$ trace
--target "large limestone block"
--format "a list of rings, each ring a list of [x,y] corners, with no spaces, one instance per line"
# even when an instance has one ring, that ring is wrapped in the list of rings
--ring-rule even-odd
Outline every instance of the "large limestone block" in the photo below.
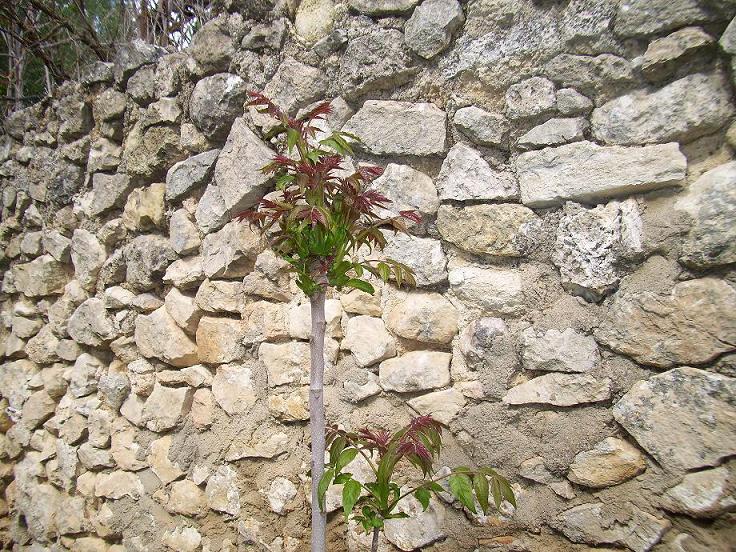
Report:
[[[363,106],[346,124],[342,130],[358,135],[363,141],[362,147],[371,153],[378,155],[405,155],[426,156],[442,154],[445,150],[446,134],[446,113],[432,104],[374,100],[367,100]]]
[[[736,262],[736,162],[729,162],[706,172],[687,188],[686,192],[678,199],[675,208],[689,214],[692,219],[692,224],[684,244],[680,260],[687,265],[702,269]]]
[[[475,106],[469,106],[458,109],[453,116],[453,122],[457,129],[458,129],[474,143],[487,146],[498,146],[502,147],[506,145],[508,136],[509,124],[508,120],[502,115],[489,112]]]
[[[349,319],[346,327],[345,338],[342,342],[341,347],[351,351],[355,359],[360,366],[366,367],[396,355],[396,347],[394,339],[387,330],[385,324],[382,319],[364,315],[359,315]]]
[[[133,190],[128,197],[122,217],[123,223],[129,230],[146,230],[162,226],[164,221],[165,209],[164,201],[165,189],[165,183],[153,183],[151,185]]]
[[[128,175],[122,174],[115,174],[95,173],[92,178],[92,189],[91,202],[89,208],[89,212],[91,216],[99,216],[105,212],[120,206],[133,187],[133,183]]]
[[[183,367],[194,365],[198,363],[197,346],[194,342],[178,325],[168,312],[164,305],[149,315],[140,315],[136,318],[135,327],[135,340],[140,353],[146,358],[157,358],[174,366]]]
[[[219,73],[199,80],[195,86],[190,99],[190,114],[192,122],[207,137],[214,140],[224,139],[234,120],[243,113],[243,105],[247,97],[247,86],[241,77],[228,73]]]
[[[440,203],[435,185],[431,178],[422,172],[407,165],[401,165],[389,162],[382,175],[370,184],[370,189],[376,190],[390,200],[387,211],[394,216],[403,210],[416,210],[424,217],[437,213]]]
[[[685,176],[687,161],[676,143],[661,144],[642,147],[602,146],[585,141],[558,147],[523,153],[515,160],[523,204],[532,207],[546,207],[558,205],[567,200],[597,202],[610,198],[645,192],[666,187],[680,186]]]
[[[557,406],[574,406],[580,404],[599,402],[609,399],[611,394],[611,380],[607,378],[599,381],[592,376],[585,374],[579,374],[550,373],[535,378],[512,388],[503,398],[504,403],[513,405],[532,404],[551,404]]]
[[[105,308],[103,300],[93,297],[82,303],[71,316],[67,324],[67,330],[71,338],[78,343],[98,347],[115,339],[118,335],[118,330],[115,321]]]
[[[134,473],[126,471],[117,470],[107,474],[99,474],[96,480],[95,487],[95,496],[116,500],[127,496],[137,500],[144,494],[144,488],[138,476]]]
[[[462,143],[457,143],[449,151],[443,163],[437,179],[437,187],[440,199],[446,199],[458,201],[473,200],[505,200],[518,198],[519,190],[518,185],[513,174],[493,168],[483,159],[478,151]]]
[[[613,413],[615,418],[637,442],[665,468],[670,471],[680,472],[702,467],[717,465],[724,458],[736,454],[736,442],[733,438],[736,427],[736,383],[733,378],[690,367],[681,367],[636,383],[614,406]]]
[[[530,249],[541,226],[540,220],[533,211],[521,205],[511,204],[488,204],[457,207],[448,204],[440,207],[437,219],[438,230],[444,239],[471,253],[504,257],[521,257]]]
[[[449,424],[459,413],[466,404],[466,400],[463,393],[454,388],[432,392],[409,400],[407,403],[413,409],[423,415],[430,415],[436,420],[444,424]]]
[[[736,320],[732,314],[736,311],[736,291],[724,281],[711,278],[703,278],[677,283],[669,295],[659,294],[648,291],[637,291],[618,294],[611,303],[607,313],[595,333],[596,340],[616,351],[631,357],[639,363],[664,368],[685,364],[701,364],[712,360],[722,353],[736,349]]]
[[[598,346],[593,337],[582,334],[568,327],[563,331],[551,329],[543,333],[530,328],[522,334],[522,359],[525,370],[533,370],[577,373],[586,372],[596,367],[600,361],[600,355]]]
[[[556,103],[555,84],[548,79],[541,77],[533,77],[514,84],[509,87],[506,93],[506,112],[509,118],[516,119],[538,116],[553,111]]]
[[[733,511],[736,506],[736,497],[733,493],[733,485],[736,478],[732,467],[722,466],[715,469],[686,474],[683,478],[682,482],[667,491],[664,506],[667,510],[697,518],[714,518],[728,511]]]
[[[124,254],[126,265],[126,280],[136,291],[146,291],[154,288],[160,281],[160,277],[166,270],[170,263],[176,259],[176,254],[171,247],[168,239],[159,235],[141,235],[133,239],[124,249]]]
[[[452,355],[448,353],[431,351],[412,351],[399,357],[383,361],[379,367],[380,385],[386,390],[401,392],[411,392],[434,389],[446,386],[450,383],[450,377],[449,366]]]
[[[608,144],[629,145],[672,142],[685,143],[717,130],[727,122],[734,112],[729,83],[721,73],[708,75],[704,74],[689,75],[654,92],[640,91],[617,98],[594,110],[591,118],[593,135],[600,141]]]
[[[274,158],[274,153],[247,125],[243,117],[236,119],[231,129],[226,142],[222,149],[215,165],[214,180],[224,202],[225,207],[234,215],[244,209],[251,207],[262,197],[266,190],[265,186],[270,178],[260,170]]]
[[[626,0],[619,3],[613,28],[616,35],[623,37],[634,37],[647,36],[691,24],[710,22],[714,19],[714,13],[707,8],[707,4],[694,0]]]
[[[385,318],[388,329],[400,337],[425,343],[448,344],[458,332],[458,314],[456,309],[448,300],[438,293],[414,293],[408,294],[402,293],[396,298],[396,302],[388,311]]]
[[[245,355],[244,340],[246,333],[245,321],[227,318],[204,316],[200,320],[196,334],[196,343],[199,353],[199,358],[203,363],[220,364],[231,362],[241,358]]]
[[[383,231],[387,241],[382,254],[387,258],[392,259],[406,265],[413,270],[418,287],[433,286],[447,281],[447,258],[439,240],[400,233],[395,234],[389,231]]]
[[[28,297],[36,297],[62,294],[65,286],[71,278],[67,265],[56,261],[51,255],[45,254],[27,263],[17,264],[12,267],[11,272],[16,290]]]
[[[399,502],[398,511],[407,514],[407,518],[402,519],[388,520],[385,525],[385,536],[387,540],[403,551],[407,552],[428,546],[446,536],[443,529],[445,512],[444,507],[439,501],[432,499],[429,508],[424,512],[420,503],[411,494]]]
[[[409,47],[425,59],[431,59],[449,46],[453,34],[462,26],[465,19],[462,8],[457,0],[427,0],[415,9],[411,17],[407,22],[404,29],[406,42]]]
[[[207,499],[208,505],[211,509],[238,517],[241,508],[237,474],[233,468],[228,465],[222,465],[217,470],[208,480],[205,491]]]
[[[265,366],[268,374],[268,384],[272,387],[288,384],[308,384],[310,369],[310,344],[303,342],[293,341],[279,344],[262,343],[258,350],[258,356]]]
[[[76,229],[72,235],[71,246],[71,257],[75,272],[75,276],[85,290],[93,290],[96,284],[99,272],[107,257],[107,255],[104,247],[91,232],[81,229]]]
[[[246,414],[254,405],[257,397],[251,368],[247,365],[235,364],[219,366],[212,383],[212,393],[215,400],[228,415]]]
[[[626,441],[614,437],[610,437],[596,444],[592,450],[584,451],[576,455],[567,477],[571,481],[580,485],[593,488],[601,488],[619,484],[640,474],[646,469],[646,462],[644,457],[638,449]]]
[[[294,115],[297,110],[323,98],[329,83],[327,76],[320,70],[297,61],[292,58],[286,58],[279,66],[274,75],[264,89],[264,94],[268,97],[285,112]]]
[[[251,272],[260,248],[260,236],[250,228],[248,224],[236,221],[232,221],[227,224],[218,232],[205,236],[202,245],[202,264],[205,275],[209,278],[240,278]]]
[[[157,383],[147,399],[143,408],[141,423],[150,430],[156,432],[161,432],[171,429],[183,421],[191,407],[194,390],[188,387],[165,387]]]
[[[524,295],[520,273],[515,271],[467,266],[451,269],[449,273],[449,281],[452,292],[456,298],[471,308],[482,310],[485,314],[506,315],[517,315],[524,311]]]
[[[166,199],[172,201],[182,197],[192,190],[201,186],[209,182],[214,171],[214,165],[220,151],[219,149],[214,149],[199,154],[179,162],[172,166],[168,171],[166,177]]]

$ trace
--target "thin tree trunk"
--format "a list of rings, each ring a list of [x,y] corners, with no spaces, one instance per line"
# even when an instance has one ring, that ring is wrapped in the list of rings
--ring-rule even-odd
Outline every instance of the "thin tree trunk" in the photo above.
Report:
[[[371,548],[371,552],[376,552],[378,551],[379,539],[379,528],[375,527],[374,527],[373,531],[373,535]]]
[[[311,336],[311,363],[309,405],[310,415],[312,492],[311,552],[324,552],[326,536],[326,513],[320,510],[318,497],[318,484],[324,472],[325,428],[325,415],[323,395],[324,355],[324,345],[326,321],[325,316],[325,292],[321,291],[310,296],[312,325]]]

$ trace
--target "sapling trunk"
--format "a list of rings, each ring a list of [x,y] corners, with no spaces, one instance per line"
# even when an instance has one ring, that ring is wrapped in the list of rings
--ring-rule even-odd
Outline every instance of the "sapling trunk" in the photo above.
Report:
[[[319,508],[318,485],[324,471],[325,439],[325,413],[323,395],[324,363],[324,346],[326,322],[325,315],[325,292],[322,290],[310,296],[312,325],[311,334],[311,360],[309,406],[310,416],[312,493],[311,542],[311,552],[326,552],[326,513]]]
[[[371,548],[371,552],[376,552],[378,551],[379,539],[379,529],[378,527],[374,527]]]

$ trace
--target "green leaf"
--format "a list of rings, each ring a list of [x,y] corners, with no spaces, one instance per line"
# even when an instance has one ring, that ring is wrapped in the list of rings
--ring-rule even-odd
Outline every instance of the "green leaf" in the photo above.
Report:
[[[429,482],[424,485],[425,488],[436,493],[442,493],[446,492],[446,489],[436,482]]]
[[[373,286],[369,282],[359,279],[355,278],[351,278],[345,282],[345,286],[354,288],[363,291],[372,295],[375,291]]]
[[[379,262],[376,267],[376,268],[381,279],[386,283],[390,279],[391,271],[390,267],[384,262]]]
[[[319,482],[318,487],[318,493],[319,507],[323,512],[325,508],[325,496],[328,489],[333,478],[334,474],[334,470],[330,468],[325,471]]]
[[[360,483],[353,479],[351,479],[344,484],[342,496],[343,509],[346,520],[352,511],[360,496],[362,487]]]
[[[496,509],[500,506],[502,500],[502,496],[499,484],[499,480],[495,477],[491,481],[491,491]]]
[[[476,513],[471,480],[465,473],[456,473],[449,477],[449,484],[452,494],[469,510],[473,513]]]
[[[489,507],[489,487],[488,482],[484,474],[479,473],[474,475],[473,480],[473,487],[478,501],[484,514],[488,513]]]
[[[338,485],[339,484],[343,484],[352,478],[352,474],[347,472],[343,472],[336,476],[334,480],[334,484]]]
[[[431,494],[430,490],[423,487],[421,487],[415,490],[414,495],[423,507],[423,511],[426,511],[429,505]]]
[[[358,450],[355,448],[347,448],[341,452],[336,463],[335,468],[336,473],[338,473],[346,466],[355,459],[356,455],[358,454]]]
[[[290,153],[296,144],[300,136],[298,132],[295,129],[289,128],[287,130],[287,148]]]
[[[333,441],[330,446],[329,453],[329,461],[330,465],[334,466],[338,457],[345,447],[347,442],[344,436],[337,436]]]
[[[503,479],[500,483],[501,491],[503,497],[510,503],[516,508],[516,501],[515,496],[511,487],[507,480]]]

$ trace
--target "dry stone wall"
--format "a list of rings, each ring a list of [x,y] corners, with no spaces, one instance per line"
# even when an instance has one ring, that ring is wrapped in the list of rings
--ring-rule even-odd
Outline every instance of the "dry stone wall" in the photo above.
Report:
[[[417,209],[424,217],[409,237],[388,235],[386,254],[415,268],[419,289],[332,293],[327,300],[327,408],[329,421],[353,430],[368,425],[396,428],[416,412],[433,415],[449,427],[442,465],[491,464],[513,480],[519,503],[483,518],[442,497],[423,514],[411,500],[401,506],[415,517],[388,522],[380,551],[577,551],[605,549],[725,552],[733,547],[736,473],[736,132],[733,88],[736,50],[736,5],[727,0],[378,0],[228,1],[228,11],[204,26],[186,51],[173,53],[138,41],[120,48],[115,63],[96,63],[80,82],[66,84],[47,100],[6,118],[0,140],[2,279],[0,302],[0,541],[6,550],[164,552],[304,551],[308,546],[308,433],[309,307],[286,268],[247,226],[230,221],[234,211],[252,206],[273,184],[259,170],[276,151],[263,137],[270,122],[244,106],[248,89],[264,91],[293,115],[322,99],[331,99],[333,110],[322,130],[348,129],[365,140],[345,171],[367,162],[386,167],[374,186],[393,201],[392,209]],[[367,550],[367,539],[341,519],[338,490],[328,496],[330,552]],[[367,467],[357,462],[350,470],[360,477]]]

